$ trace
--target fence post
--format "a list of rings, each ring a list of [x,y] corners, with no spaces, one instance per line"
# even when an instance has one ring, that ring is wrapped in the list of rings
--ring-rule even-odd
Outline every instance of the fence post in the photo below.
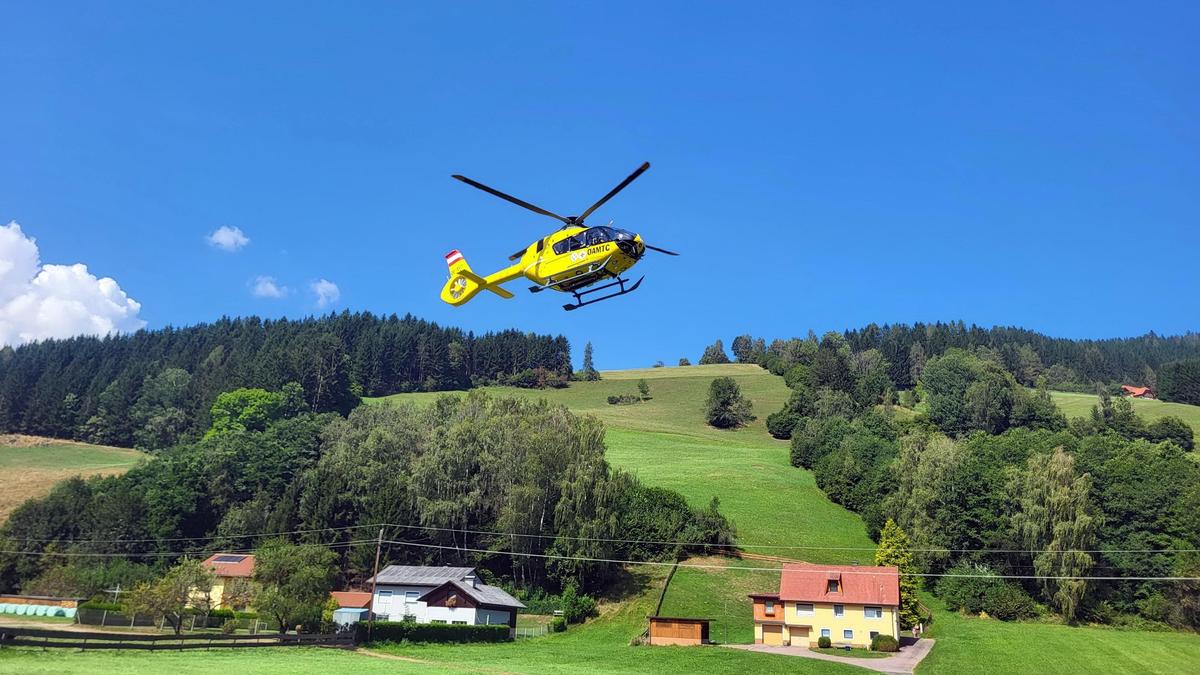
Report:
[[[105,624],[105,622],[107,614],[107,609],[103,610],[101,624],[102,628]]]

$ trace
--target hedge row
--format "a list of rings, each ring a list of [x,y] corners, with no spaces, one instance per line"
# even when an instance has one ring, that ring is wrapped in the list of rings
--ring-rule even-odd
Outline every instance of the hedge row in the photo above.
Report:
[[[419,624],[414,622],[375,621],[371,641],[380,642],[399,642],[404,641],[434,643],[506,642],[511,640],[510,628],[506,625]],[[361,643],[366,642],[368,622],[357,622],[356,627],[357,641]]]

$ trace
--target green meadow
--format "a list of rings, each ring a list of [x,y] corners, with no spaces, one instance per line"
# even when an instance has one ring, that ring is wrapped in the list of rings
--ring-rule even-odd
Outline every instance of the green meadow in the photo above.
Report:
[[[44,495],[60,480],[78,475],[111,474],[124,472],[146,456],[142,452],[128,449],[25,436],[0,436],[0,471],[5,477],[5,489],[0,492],[0,524],[6,519],[9,513],[27,499]]]
[[[1198,437],[1200,437],[1200,406],[1166,402],[1151,399],[1130,398],[1135,412],[1149,421],[1166,416],[1175,416],[1181,418],[1192,427]],[[1092,407],[1099,403],[1098,395],[1052,391],[1050,396],[1068,418],[1085,418],[1090,416]]]

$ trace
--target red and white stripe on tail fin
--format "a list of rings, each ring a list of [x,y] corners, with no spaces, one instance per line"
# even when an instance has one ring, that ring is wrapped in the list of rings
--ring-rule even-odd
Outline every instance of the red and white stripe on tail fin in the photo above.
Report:
[[[470,270],[470,268],[461,252],[457,250],[453,250],[447,254],[446,253],[445,259],[450,271],[453,273],[463,269]]]

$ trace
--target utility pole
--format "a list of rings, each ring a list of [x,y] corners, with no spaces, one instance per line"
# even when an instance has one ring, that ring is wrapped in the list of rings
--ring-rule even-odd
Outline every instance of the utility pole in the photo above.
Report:
[[[374,565],[374,570],[372,578],[371,599],[368,610],[369,612],[367,642],[370,643],[372,638],[374,621],[375,617],[374,606],[376,595],[377,578],[379,573],[379,565],[384,528],[381,527],[378,534]]]

